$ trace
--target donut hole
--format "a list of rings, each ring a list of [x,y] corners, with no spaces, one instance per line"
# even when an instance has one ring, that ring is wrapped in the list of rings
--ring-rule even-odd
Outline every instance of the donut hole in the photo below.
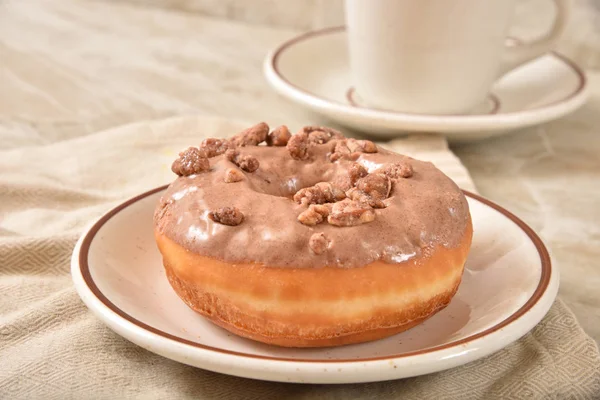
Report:
[[[347,176],[349,164],[345,162],[331,162],[328,155],[333,149],[334,142],[311,147],[310,156],[307,160],[297,160],[289,156],[284,148],[279,147],[257,146],[246,147],[240,150],[243,154],[254,156],[260,163],[259,168],[251,173],[245,173],[249,189],[259,194],[290,199],[301,189],[313,186],[320,182],[331,182],[342,176]],[[234,166],[231,162],[225,161],[227,167]]]
[[[258,193],[276,197],[282,197],[291,199],[300,189],[312,186],[323,181],[322,179],[312,180],[301,179],[299,176],[289,176],[282,179],[272,178],[262,178],[257,176],[249,181],[249,185],[252,190]]]
[[[284,174],[280,172],[264,171],[256,172],[249,179],[249,185],[252,190],[258,193],[265,194],[270,196],[281,197],[290,199],[300,190],[304,188],[313,186],[319,182],[332,181],[336,176],[329,171],[323,171],[323,173],[318,173],[319,171],[304,174],[300,173]]]

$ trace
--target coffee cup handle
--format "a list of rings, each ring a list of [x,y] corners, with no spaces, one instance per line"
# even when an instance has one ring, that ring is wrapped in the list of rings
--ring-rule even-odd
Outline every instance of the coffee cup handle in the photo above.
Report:
[[[556,16],[552,27],[548,33],[543,37],[532,42],[528,43],[507,45],[505,49],[500,69],[499,76],[503,75],[513,69],[529,61],[538,57],[551,50],[554,45],[563,32],[568,22],[572,6],[572,0],[554,0],[556,7]]]

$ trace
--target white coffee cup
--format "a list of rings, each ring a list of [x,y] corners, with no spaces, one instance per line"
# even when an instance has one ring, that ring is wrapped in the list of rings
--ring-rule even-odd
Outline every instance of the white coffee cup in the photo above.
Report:
[[[506,38],[516,0],[346,0],[346,19],[350,60],[355,88],[361,99],[370,107],[409,113],[434,114],[458,114],[468,112],[484,102],[494,82],[505,73],[516,67],[542,55],[551,49],[566,25],[572,0],[555,0],[557,11],[555,21],[549,33],[544,37],[531,43],[512,46],[506,46]]]

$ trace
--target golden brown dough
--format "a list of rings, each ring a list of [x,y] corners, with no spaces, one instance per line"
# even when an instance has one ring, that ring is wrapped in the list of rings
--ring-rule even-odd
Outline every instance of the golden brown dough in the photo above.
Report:
[[[186,304],[218,325],[240,336],[266,343],[289,347],[318,347],[343,345],[379,339],[402,332],[420,323],[448,305],[459,286],[472,237],[472,228],[470,223],[460,246],[452,249],[439,247],[403,263],[395,264],[376,262],[358,268],[273,268],[265,266],[230,264],[191,253],[158,232],[156,238],[170,283]]]

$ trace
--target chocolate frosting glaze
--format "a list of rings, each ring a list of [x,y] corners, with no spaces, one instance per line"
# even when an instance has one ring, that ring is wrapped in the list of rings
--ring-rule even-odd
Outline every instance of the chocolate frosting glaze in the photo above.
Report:
[[[225,170],[237,167],[222,155],[210,159],[210,171],[177,178],[162,196],[155,215],[155,226],[160,233],[192,252],[232,263],[257,263],[272,267],[310,268],[327,266],[346,267],[362,266],[378,260],[390,263],[400,263],[438,246],[457,247],[461,242],[470,219],[468,205],[465,197],[455,183],[430,163],[420,161],[379,148],[378,153],[362,154],[356,161],[372,172],[392,162],[404,161],[413,165],[413,177],[394,179],[389,198],[385,200],[386,208],[375,209],[375,221],[356,226],[338,227],[324,222],[314,226],[303,225],[296,218],[308,207],[295,203],[291,197],[300,189],[321,182],[344,178],[352,161],[342,159],[331,163],[328,156],[336,142],[310,146],[309,160],[294,160],[285,147],[249,146],[240,148],[240,153],[256,156],[261,166],[253,173],[243,172],[244,180],[228,184],[224,180]],[[209,212],[223,207],[237,207],[244,215],[244,221],[238,226],[221,225],[208,218]],[[323,233],[332,243],[324,253],[316,255],[308,247],[309,240],[314,233]]]

